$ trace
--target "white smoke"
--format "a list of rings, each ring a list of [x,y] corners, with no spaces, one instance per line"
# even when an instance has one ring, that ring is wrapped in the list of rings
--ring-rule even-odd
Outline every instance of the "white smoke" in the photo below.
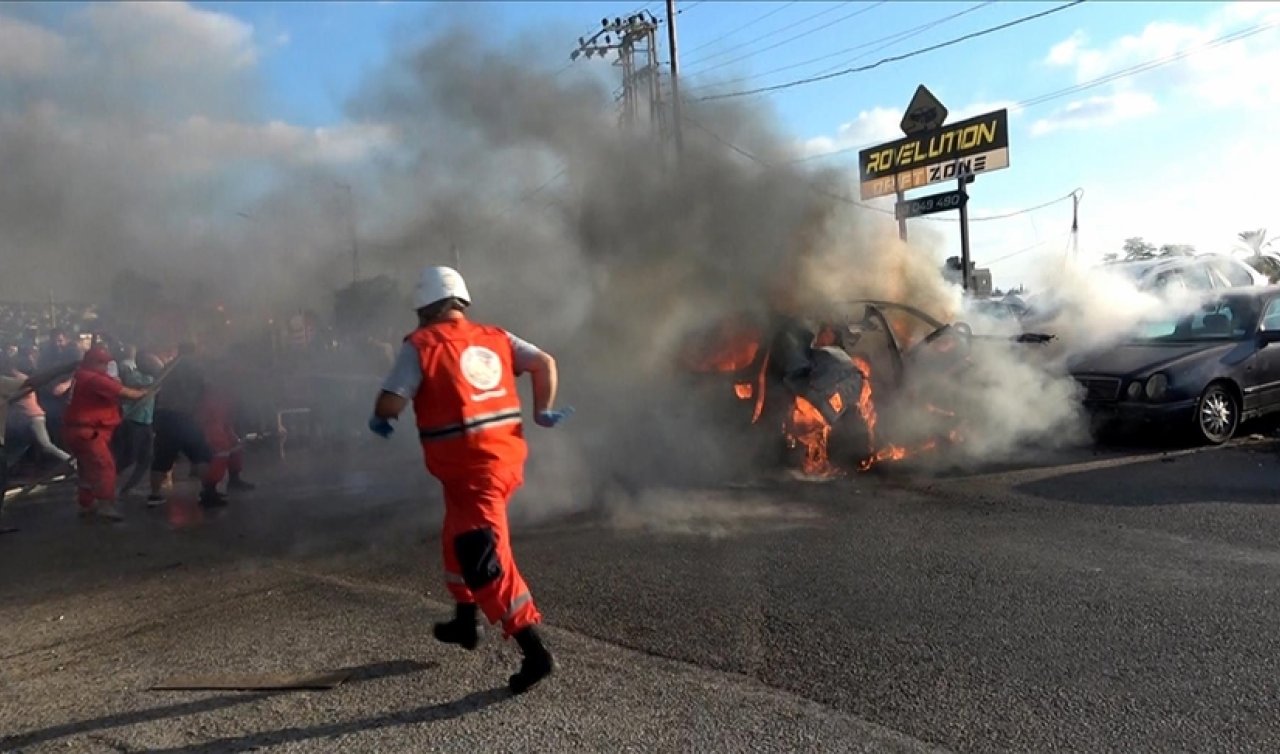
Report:
[[[348,276],[352,196],[367,254],[362,271],[409,279],[422,264],[459,262],[475,300],[473,316],[507,327],[553,352],[561,363],[563,400],[580,410],[562,431],[535,430],[527,482],[538,513],[564,512],[603,500],[642,499],[646,487],[752,475],[755,443],[777,442],[767,429],[730,427],[681,380],[674,355],[687,333],[732,312],[804,312],[863,298],[899,300],[945,320],[965,316],[959,291],[942,278],[939,238],[921,232],[909,244],[898,241],[894,220],[851,203],[852,176],[790,164],[793,144],[766,108],[752,104],[689,105],[682,160],[648,128],[619,129],[611,81],[576,70],[557,75],[531,64],[541,50],[497,47],[465,25],[433,30],[427,42],[402,47],[388,66],[373,73],[348,106],[350,125],[336,130],[302,129],[255,118],[262,91],[242,29],[191,7],[94,6],[54,41],[39,34],[42,68],[0,86],[0,160],[7,168],[0,190],[6,293],[64,285],[91,296],[118,269],[148,270],[175,288],[195,280],[245,304],[305,302],[327,310],[331,291]],[[968,459],[997,458],[1024,443],[1071,436],[1080,425],[1073,387],[1057,351],[983,340],[964,379],[925,370],[910,377],[908,388],[963,409]],[[1053,325],[1071,349],[1100,346],[1158,307],[1120,282],[1073,270],[1056,287],[1062,312]],[[153,39],[139,28],[207,31],[208,45],[186,44],[175,66],[129,66],[172,57],[132,49]],[[1012,336],[1006,323],[975,320],[974,331]],[[919,436],[929,428],[905,420],[897,430]]]

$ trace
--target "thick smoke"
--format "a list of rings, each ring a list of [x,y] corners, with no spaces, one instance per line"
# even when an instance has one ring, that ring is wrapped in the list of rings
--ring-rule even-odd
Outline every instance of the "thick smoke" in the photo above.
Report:
[[[90,297],[118,269],[143,270],[175,289],[198,284],[261,314],[305,303],[323,311],[348,272],[352,205],[358,208],[365,275],[385,273],[407,283],[424,263],[458,263],[472,288],[474,317],[506,327],[555,353],[562,368],[562,401],[580,409],[570,424],[553,434],[531,428],[530,505],[515,509],[543,514],[603,502],[647,499],[642,489],[752,474],[747,433],[723,427],[678,378],[675,354],[686,334],[733,312],[804,314],[858,298],[901,300],[944,320],[965,316],[959,290],[942,279],[939,240],[922,232],[908,245],[898,240],[893,219],[853,206],[851,176],[789,164],[794,149],[766,107],[754,102],[687,106],[682,158],[646,123],[620,128],[610,79],[575,69],[556,75],[530,64],[538,50],[498,48],[467,27],[452,27],[404,49],[348,103],[349,127],[325,132],[282,125],[250,126],[261,92],[247,70],[252,50],[234,24],[190,41],[159,67],[129,57],[129,13],[158,24],[175,6],[93,6],[49,51],[40,86],[1,76],[0,108],[0,221],[4,226],[4,296],[59,283]],[[965,407],[969,457],[987,458],[1079,428],[1073,382],[1064,374],[1062,354],[985,340],[965,382],[925,371],[912,376],[912,388]],[[975,330],[1012,336],[1007,324],[974,320]],[[186,8],[183,24],[211,24],[210,15]],[[1078,318],[1066,318],[1095,346],[1097,331]],[[1067,294],[1087,319],[1098,310]],[[925,432],[908,419],[901,433]],[[1093,290],[1083,279],[1069,290]]]
[[[531,70],[522,57],[475,52],[484,42],[458,30],[408,54],[357,99],[352,110],[357,119],[385,123],[401,136],[400,147],[372,179],[389,219],[379,243],[404,250],[398,261],[406,272],[426,261],[458,261],[473,290],[475,316],[504,324],[557,354],[562,368],[565,400],[581,410],[564,435],[537,436],[531,472],[541,500],[562,497],[566,507],[628,494],[650,484],[720,479],[753,472],[744,442],[692,397],[678,375],[675,354],[688,334],[735,312],[805,314],[854,297],[913,301],[940,315],[956,311],[959,295],[940,275],[941,260],[929,248],[900,243],[892,219],[852,206],[848,176],[788,165],[794,152],[767,110],[753,106],[688,106],[681,159],[646,126],[621,129],[605,82]]]

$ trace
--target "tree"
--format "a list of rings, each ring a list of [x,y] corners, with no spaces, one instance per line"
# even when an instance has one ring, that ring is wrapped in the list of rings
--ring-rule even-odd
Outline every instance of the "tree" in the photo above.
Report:
[[[1265,228],[1255,230],[1240,232],[1238,236],[1244,246],[1255,256],[1259,255],[1273,244],[1275,239],[1267,239],[1267,230]]]
[[[1119,254],[1115,252],[1111,252],[1103,255],[1102,260],[1105,263],[1113,263],[1119,261]]]
[[[1135,261],[1153,259],[1157,254],[1157,247],[1141,237],[1133,237],[1125,240],[1122,249],[1126,261]]]
[[[1159,252],[1159,256],[1163,257],[1176,256],[1195,256],[1195,247],[1187,244],[1165,244],[1160,247]]]

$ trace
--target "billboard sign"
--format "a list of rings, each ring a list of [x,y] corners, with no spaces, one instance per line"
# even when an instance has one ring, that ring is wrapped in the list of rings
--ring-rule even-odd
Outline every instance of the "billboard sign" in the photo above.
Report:
[[[859,153],[860,185],[861,198],[865,200],[981,173],[1003,169],[1009,167],[1007,110],[1001,109],[864,150]]]

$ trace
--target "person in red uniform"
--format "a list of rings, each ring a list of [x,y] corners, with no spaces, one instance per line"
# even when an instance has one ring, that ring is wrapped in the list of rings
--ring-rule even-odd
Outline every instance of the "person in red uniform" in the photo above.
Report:
[[[77,461],[78,485],[77,499],[81,516],[97,515],[117,522],[123,519],[116,505],[116,468],[110,442],[113,434],[122,419],[120,400],[140,400],[147,394],[144,390],[126,387],[118,380],[108,374],[108,366],[113,358],[104,346],[95,346],[86,353],[74,375],[71,399],[65,410],[63,436],[68,448]]]
[[[542,427],[555,427],[572,412],[552,410],[557,390],[557,370],[553,357],[497,327],[470,322],[463,311],[472,303],[463,278],[450,267],[426,267],[413,295],[420,327],[407,337],[377,399],[369,425],[374,432],[388,438],[394,430],[390,422],[412,401],[427,470],[442,483],[445,507],[442,540],[446,584],[457,605],[454,619],[434,626],[436,639],[472,650],[479,645],[478,608],[491,624],[501,624],[505,639],[514,637],[524,655],[520,670],[509,678],[510,691],[521,694],[553,672],[555,662],[536,628],[542,617],[513,559],[507,519],[507,503],[523,481],[523,466],[527,456],[516,377],[526,371],[532,378],[536,422]]]

